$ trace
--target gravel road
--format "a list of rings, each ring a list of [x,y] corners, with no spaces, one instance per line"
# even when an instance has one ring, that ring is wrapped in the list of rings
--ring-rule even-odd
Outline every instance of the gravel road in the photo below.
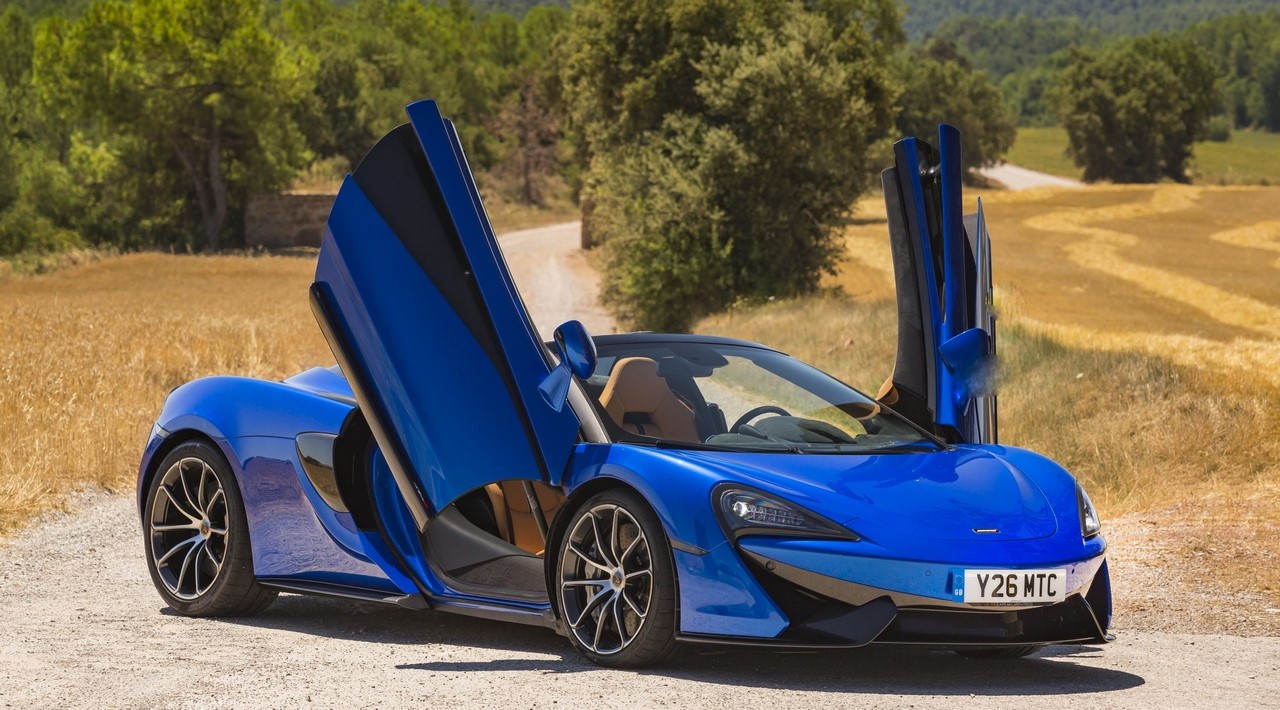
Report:
[[[981,174],[1002,184],[1007,188],[1014,191],[1042,187],[1081,187],[1084,183],[1071,179],[1035,171],[1018,166],[1004,163],[981,170]]]
[[[979,661],[942,653],[882,648],[812,654],[686,651],[667,667],[638,673],[604,670],[583,662],[565,640],[546,630],[430,612],[410,612],[336,600],[284,595],[261,617],[203,621],[178,616],[165,609],[148,578],[134,505],[128,496],[86,492],[70,502],[71,513],[51,514],[35,526],[0,543],[0,702],[6,707],[390,707],[430,704],[439,707],[814,707],[1077,708],[1280,707],[1280,638],[1165,633],[1125,627],[1114,645],[1057,647],[1017,661]],[[543,329],[585,309],[593,332],[607,332],[612,325],[592,301],[594,278],[576,250],[576,224],[504,236],[503,245]],[[544,289],[570,308],[544,302]]]

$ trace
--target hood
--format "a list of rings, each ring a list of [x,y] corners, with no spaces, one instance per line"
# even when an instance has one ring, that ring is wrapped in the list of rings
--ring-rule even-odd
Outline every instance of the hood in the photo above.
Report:
[[[911,537],[919,539],[989,541],[1028,540],[1053,536],[1057,530],[1057,520],[1046,494],[1024,473],[993,451],[980,447],[961,447],[947,451],[880,455],[793,454],[680,451],[681,458],[715,469],[722,476],[775,493],[845,526],[872,541],[885,537]]]

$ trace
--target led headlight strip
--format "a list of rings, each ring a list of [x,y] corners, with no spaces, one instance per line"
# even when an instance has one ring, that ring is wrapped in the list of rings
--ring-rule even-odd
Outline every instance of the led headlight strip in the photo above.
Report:
[[[758,490],[732,485],[725,485],[716,489],[713,496],[719,515],[731,537],[735,539],[745,534],[788,535],[831,537],[854,540],[860,539],[858,535],[839,525],[799,506]]]

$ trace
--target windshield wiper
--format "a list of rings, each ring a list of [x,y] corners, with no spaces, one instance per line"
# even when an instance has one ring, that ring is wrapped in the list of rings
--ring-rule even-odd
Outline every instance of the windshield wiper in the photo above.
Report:
[[[652,444],[658,448],[699,450],[704,451],[732,452],[771,453],[805,453],[801,448],[792,445],[780,443],[769,445],[773,442],[763,442],[758,445],[721,445],[691,442],[666,439],[657,439]],[[634,441],[630,443],[650,443]]]
[[[902,442],[879,446],[874,446],[861,449],[862,453],[892,453],[933,452],[949,450],[949,446],[928,440],[908,442]]]

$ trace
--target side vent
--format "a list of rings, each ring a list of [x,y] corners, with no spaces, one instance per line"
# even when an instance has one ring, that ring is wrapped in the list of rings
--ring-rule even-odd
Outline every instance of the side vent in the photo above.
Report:
[[[307,432],[296,436],[296,447],[305,475],[327,505],[338,512],[349,512],[347,507],[340,494],[334,470],[334,443],[337,437],[332,434],[313,432]]]

